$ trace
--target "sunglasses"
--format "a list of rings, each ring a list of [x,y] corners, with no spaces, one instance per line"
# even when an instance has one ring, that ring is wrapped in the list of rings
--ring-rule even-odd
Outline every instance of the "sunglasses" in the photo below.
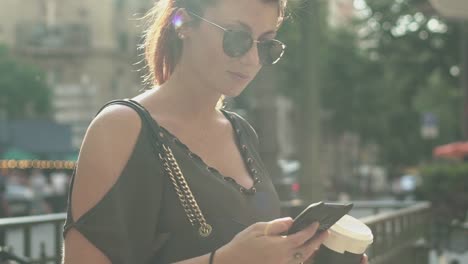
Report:
[[[188,13],[220,29],[224,31],[223,42],[223,47],[224,53],[230,57],[237,58],[246,54],[253,46],[256,43],[258,51],[259,60],[262,65],[272,65],[278,62],[283,55],[286,47],[286,45],[278,40],[274,39],[260,40],[254,40],[252,36],[249,32],[242,30],[227,29],[194,13],[188,10]]]

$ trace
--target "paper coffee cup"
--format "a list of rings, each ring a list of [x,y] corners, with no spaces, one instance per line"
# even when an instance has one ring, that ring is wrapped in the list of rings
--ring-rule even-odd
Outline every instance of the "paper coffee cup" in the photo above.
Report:
[[[315,259],[314,264],[331,264],[335,263],[346,264],[359,264],[362,256],[373,241],[373,234],[369,227],[357,219],[349,215],[345,215],[331,227],[329,229],[330,235],[323,243]]]

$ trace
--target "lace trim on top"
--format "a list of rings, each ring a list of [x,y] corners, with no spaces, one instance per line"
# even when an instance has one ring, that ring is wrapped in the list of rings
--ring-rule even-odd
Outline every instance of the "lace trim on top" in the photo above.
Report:
[[[246,194],[252,195],[256,193],[256,187],[259,182],[260,184],[260,179],[257,177],[258,173],[257,167],[254,160],[249,153],[249,149],[245,143],[243,138],[241,129],[238,128],[236,122],[232,116],[232,115],[225,111],[226,110],[221,110],[222,112],[231,124],[235,132],[235,138],[236,144],[240,152],[245,165],[247,166],[249,174],[253,181],[252,187],[246,188],[237,182],[233,177],[225,176],[217,169],[208,165],[199,155],[190,150],[190,148],[180,140],[166,128],[160,125],[161,130],[177,145],[181,147],[190,158],[198,162],[209,171],[214,175],[221,178],[226,181],[234,185],[241,193]],[[159,137],[163,138],[165,136],[161,133],[159,133]]]

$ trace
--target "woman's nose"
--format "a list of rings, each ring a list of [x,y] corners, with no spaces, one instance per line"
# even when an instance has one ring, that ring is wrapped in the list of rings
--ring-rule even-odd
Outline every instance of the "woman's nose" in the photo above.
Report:
[[[260,62],[259,57],[257,43],[253,43],[253,44],[249,51],[240,58],[242,64],[248,65],[259,66],[260,66]]]

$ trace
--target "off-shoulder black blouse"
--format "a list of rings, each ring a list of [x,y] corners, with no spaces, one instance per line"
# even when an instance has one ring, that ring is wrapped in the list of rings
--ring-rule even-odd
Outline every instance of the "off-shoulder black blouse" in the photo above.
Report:
[[[272,220],[280,216],[279,200],[265,167],[259,155],[257,134],[248,122],[238,114],[226,110],[222,110],[234,129],[237,146],[255,184],[251,189],[245,189],[232,178],[223,176],[218,170],[209,166],[174,135],[151,119],[154,124],[149,124],[142,119],[142,127],[130,158],[116,182],[97,204],[78,219],[73,219],[71,212],[71,190],[68,199],[67,219],[64,228],[64,234],[73,227],[101,251],[115,264],[171,263],[206,254],[226,244],[238,233],[255,222]],[[167,175],[163,173],[160,160],[156,156],[152,147],[154,136],[171,148],[199,206],[207,221],[214,229],[208,238],[200,237],[196,229],[189,222]],[[74,187],[72,179],[70,190]],[[158,127],[157,131],[150,128]]]

